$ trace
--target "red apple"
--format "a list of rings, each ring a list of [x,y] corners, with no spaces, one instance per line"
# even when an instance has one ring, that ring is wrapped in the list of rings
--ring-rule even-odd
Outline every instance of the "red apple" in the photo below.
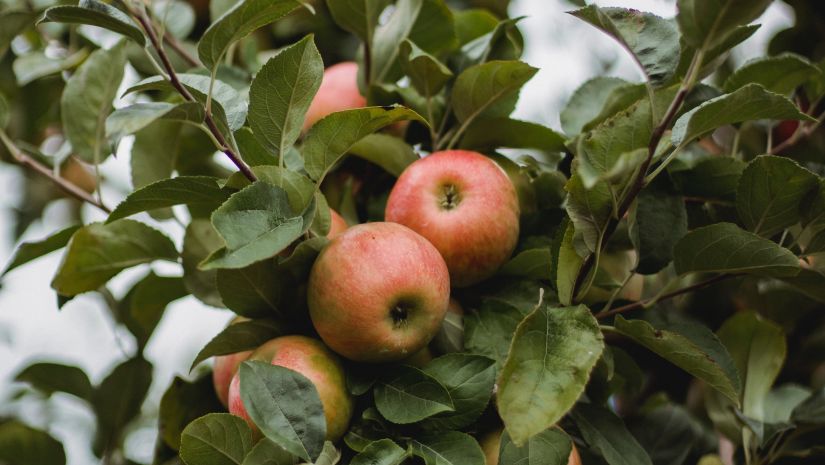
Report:
[[[498,465],[499,461],[501,437],[504,430],[500,429],[489,432],[480,439],[480,444],[485,456],[486,465]],[[581,459],[575,444],[571,444],[571,451],[568,457],[567,465],[582,465]]]
[[[357,82],[358,76],[358,65],[354,62],[342,62],[329,67],[325,70],[320,88],[314,97],[307,112],[302,130],[306,131],[319,120],[332,113],[366,106],[366,100],[360,93]]]
[[[215,357],[213,369],[213,383],[217,396],[224,407],[228,407],[228,402],[230,383],[237,372],[240,363],[248,359],[253,351],[244,351],[238,353]]]
[[[353,400],[347,389],[344,371],[339,358],[318,340],[298,335],[292,335],[272,339],[255,350],[249,358],[250,361],[264,361],[296,371],[310,380],[317,390],[323,407],[327,426],[326,439],[332,441],[339,440],[347,430],[353,411]],[[247,413],[240,396],[240,377],[237,373],[232,380],[229,391],[229,411],[247,421],[253,429],[257,430]]]
[[[447,309],[449,297],[449,273],[443,259],[433,245],[410,229],[398,224],[377,222],[353,226],[328,244],[313,265],[308,282],[308,305],[313,325],[323,340],[331,349],[349,359],[365,362],[397,361],[408,357],[422,349],[438,331]]]
[[[331,221],[331,225],[328,233],[327,238],[331,240],[343,233],[348,227],[348,225],[345,219],[333,209],[330,209]]]
[[[425,237],[439,250],[448,266],[452,284],[457,287],[469,286],[490,277],[511,255],[517,243],[519,232],[519,200],[514,186],[504,171],[493,161],[477,152],[456,150],[434,153],[411,164],[400,176],[390,194],[386,208],[385,220],[407,226]]]

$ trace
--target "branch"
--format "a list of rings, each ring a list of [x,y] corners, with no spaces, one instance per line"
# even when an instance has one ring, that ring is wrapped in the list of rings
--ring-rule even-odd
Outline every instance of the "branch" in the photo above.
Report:
[[[825,119],[825,114],[823,114],[813,123],[808,126],[804,126],[801,122],[799,128],[795,131],[793,135],[781,143],[775,146],[770,150],[770,154],[776,155],[789,148],[794,146],[801,141],[811,136],[822,124]]]
[[[183,59],[192,67],[200,67],[201,63],[189,53],[175,37],[170,34],[165,34],[163,38],[164,42],[168,45]]]
[[[162,65],[166,72],[169,80],[173,87],[188,101],[196,101],[192,95],[180,81],[167,55],[149,18],[143,9],[134,9],[130,8],[131,14],[140,24],[148,36],[153,46],[161,60]],[[253,182],[258,180],[250,168],[233,150],[229,145],[223,135],[218,128],[210,112],[206,111],[205,122],[211,133],[220,144],[219,149],[226,154],[232,162],[246,178]]]
[[[736,274],[721,274],[711,278],[660,296],[639,301],[619,307],[598,313],[594,316],[598,319],[603,319],[614,315],[649,306],[656,303],[681,295],[704,288],[711,285],[728,279],[737,276]]]
[[[5,132],[0,129],[0,139],[9,151],[13,159],[19,164],[30,169],[52,181],[56,186],[70,196],[94,206],[107,214],[112,213],[110,209],[87,192],[76,185],[54,173],[51,168],[41,163],[22,152],[11,140]]]

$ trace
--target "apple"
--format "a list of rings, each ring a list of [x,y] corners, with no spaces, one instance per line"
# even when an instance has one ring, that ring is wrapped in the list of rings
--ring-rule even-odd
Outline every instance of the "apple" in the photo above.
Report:
[[[519,232],[519,200],[513,184],[504,171],[492,160],[477,152],[457,150],[434,153],[411,164],[401,175],[390,193],[385,212],[386,221],[402,224],[421,234],[438,249],[448,266],[452,285],[458,287],[473,285],[491,276],[511,255],[517,243]]]
[[[407,358],[424,348],[438,331],[446,312],[449,300],[450,280],[447,266],[436,248],[421,236],[405,226],[392,223],[377,222],[353,226],[332,241],[322,250],[312,268],[308,283],[308,305],[312,323],[323,341],[334,351],[349,359],[362,362],[378,362],[397,361]]]
[[[422,368],[434,359],[433,353],[427,345],[424,348],[407,358],[402,361],[403,364],[410,365],[418,368]]]
[[[338,213],[334,210],[330,208],[331,222],[329,231],[327,234],[327,238],[331,240],[343,233],[348,227],[346,220]]]
[[[329,67],[325,70],[320,87],[309,106],[303,126],[304,133],[319,120],[332,113],[366,106],[367,102],[358,89],[358,65],[354,62],[342,62]]]
[[[231,382],[238,370],[240,363],[248,359],[253,351],[244,351],[237,353],[215,357],[212,375],[213,375],[213,385],[218,398],[224,407],[228,407],[229,390]]]
[[[486,460],[486,465],[498,465],[499,460],[501,437],[504,429],[498,429],[487,433],[480,439],[480,444]],[[568,458],[567,465],[582,465],[581,459],[575,444],[570,443],[572,448]]]
[[[317,389],[324,411],[327,426],[326,439],[332,441],[340,439],[347,430],[354,407],[352,398],[347,389],[344,371],[339,358],[318,340],[301,335],[290,335],[276,338],[264,343],[249,356],[249,361],[262,361],[294,370],[309,379]],[[236,373],[232,379],[229,391],[229,412],[247,421],[254,430],[259,431],[248,415],[240,395],[240,376]]]

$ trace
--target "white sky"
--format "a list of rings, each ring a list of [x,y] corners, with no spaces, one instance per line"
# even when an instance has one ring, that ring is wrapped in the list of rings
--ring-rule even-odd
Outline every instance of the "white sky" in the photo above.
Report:
[[[10,382],[20,368],[35,360],[56,361],[81,366],[96,383],[123,357],[117,339],[130,353],[134,347],[128,334],[116,331],[101,302],[91,296],[80,296],[58,311],[49,282],[59,262],[60,253],[50,255],[9,274],[0,290],[0,399],[4,399],[21,387]],[[564,103],[578,85],[597,74],[602,62],[617,61],[607,74],[638,81],[642,76],[624,51],[604,34],[563,12],[573,8],[561,0],[514,0],[510,16],[529,16],[520,23],[526,39],[525,61],[541,70],[525,88],[515,116],[559,128],[558,115]],[[156,368],[150,401],[143,406],[146,413],[156,409],[161,394],[175,374],[184,374],[199,349],[225,325],[231,313],[208,308],[190,297],[171,305],[146,350],[146,355]],[[94,458],[88,450],[89,436],[94,430],[93,419],[77,400],[59,395],[49,405],[48,411],[39,410],[37,403],[0,403],[0,415],[20,414],[34,426],[47,427],[56,436],[65,441],[71,465],[94,463]],[[13,225],[8,212],[19,203],[19,170],[4,164],[0,169],[0,185],[6,186],[6,195],[0,198],[0,266],[4,265],[12,253],[11,234]],[[776,31],[792,24],[792,11],[783,3],[776,3],[762,19],[763,27],[747,44],[734,52],[740,62],[763,52],[767,41]],[[663,0],[605,1],[593,2],[601,6],[630,6],[668,17],[675,15],[673,2]],[[150,461],[154,439],[153,425],[145,425],[129,442],[129,454],[140,461]],[[57,206],[51,206],[42,222],[34,223],[23,238],[34,241],[66,225]],[[111,158],[102,168],[107,176],[124,189],[128,186],[128,157]],[[119,296],[144,271],[146,267],[117,276],[112,287]],[[105,193],[111,206],[123,194],[116,190]],[[178,273],[175,266],[155,267],[156,271],[170,275]],[[84,213],[89,221],[101,218],[97,212],[87,208]],[[180,246],[181,231],[171,225],[170,233]]]

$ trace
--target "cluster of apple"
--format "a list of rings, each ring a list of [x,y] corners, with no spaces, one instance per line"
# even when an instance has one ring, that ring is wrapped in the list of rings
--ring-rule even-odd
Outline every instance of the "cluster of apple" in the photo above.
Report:
[[[519,236],[519,204],[516,189],[504,171],[491,159],[477,152],[454,150],[433,153],[411,164],[401,175],[392,189],[385,209],[385,221],[350,226],[333,210],[329,244],[321,251],[311,270],[307,293],[311,321],[321,340],[299,335],[283,336],[267,342],[254,351],[223,356],[216,359],[213,373],[216,392],[229,411],[245,419],[255,429],[241,401],[238,367],[243,360],[265,361],[297,371],[309,379],[316,387],[325,412],[328,440],[337,441],[346,431],[354,409],[339,356],[361,363],[407,362],[423,352],[439,330],[449,307],[461,313],[459,305],[450,299],[450,287],[464,287],[476,284],[490,277],[512,254]],[[329,68],[307,114],[305,129],[329,113],[364,106],[367,102],[358,92],[356,63],[343,63]],[[497,448],[490,456],[497,459]]]

